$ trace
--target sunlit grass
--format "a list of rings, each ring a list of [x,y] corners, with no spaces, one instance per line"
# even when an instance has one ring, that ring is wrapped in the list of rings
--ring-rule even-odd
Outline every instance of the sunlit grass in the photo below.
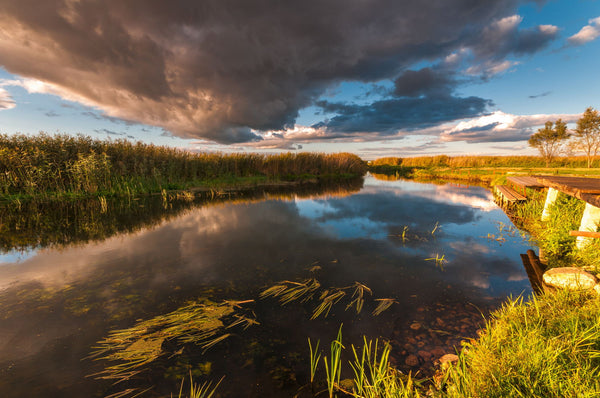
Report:
[[[0,199],[9,200],[18,197],[46,197],[72,195],[82,196],[99,195],[132,195],[193,187],[229,184],[250,179],[256,183],[260,180],[294,180],[330,176],[362,176],[366,171],[366,163],[357,156],[349,153],[327,154],[301,152],[272,155],[246,153],[234,154],[208,153],[193,153],[174,148],[124,140],[99,140],[84,136],[50,135],[42,133],[34,136],[0,134]]]
[[[556,293],[534,298],[525,303],[521,298],[508,301],[502,308],[493,314],[484,332],[479,339],[466,344],[462,351],[458,364],[450,368],[447,376],[445,397],[587,397],[600,396],[600,299],[585,292],[560,291]]]
[[[326,383],[326,392],[330,398],[338,395],[359,398],[416,398],[426,396],[421,394],[422,388],[419,382],[415,381],[412,376],[403,374],[390,364],[391,347],[389,343],[380,344],[379,340],[368,340],[364,336],[362,347],[351,345],[352,361],[343,361],[342,354],[346,348],[342,341],[342,326],[340,326],[337,336],[331,343],[329,357],[324,355],[323,360],[325,369]],[[353,377],[342,380],[342,374],[347,372],[351,370]],[[311,373],[316,366],[312,360],[311,365]],[[314,355],[311,345],[311,359]]]

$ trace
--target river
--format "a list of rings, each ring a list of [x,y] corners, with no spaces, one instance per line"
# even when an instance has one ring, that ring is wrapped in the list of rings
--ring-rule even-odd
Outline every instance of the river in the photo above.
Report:
[[[152,199],[117,203],[46,205],[3,209],[1,221],[0,292],[0,397],[84,397],[107,396],[131,389],[129,396],[147,389],[142,396],[177,396],[182,377],[198,382],[223,380],[217,390],[221,397],[258,397],[309,396],[309,349],[307,339],[320,340],[324,356],[341,326],[345,347],[362,345],[363,336],[391,343],[391,362],[402,371],[429,377],[436,359],[460,346],[461,340],[474,337],[485,316],[510,296],[529,295],[532,290],[518,255],[531,247],[526,235],[515,229],[486,188],[452,184],[429,184],[367,176],[363,182],[298,192],[263,192],[239,196],[221,194],[217,200],[187,201]],[[116,384],[103,371],[114,362],[88,357],[113,330],[130,328],[190,305],[231,309],[223,323],[242,317],[248,322],[217,332],[228,337],[205,349],[163,334],[153,352],[154,359],[136,369],[141,371]],[[280,297],[261,297],[261,292],[276,284],[289,288],[309,283],[318,283],[312,293],[282,305]],[[341,297],[314,320],[315,310],[330,293]],[[391,305],[377,316],[373,314],[383,302]],[[321,365],[318,378],[324,379],[325,369]],[[352,376],[347,366],[343,377]]]

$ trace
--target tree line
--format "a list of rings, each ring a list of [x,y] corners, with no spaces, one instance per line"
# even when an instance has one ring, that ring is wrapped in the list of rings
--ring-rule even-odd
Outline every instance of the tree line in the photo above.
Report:
[[[594,159],[600,149],[600,113],[592,107],[588,107],[577,122],[575,129],[571,130],[567,128],[567,124],[559,118],[555,122],[547,121],[544,127],[539,129],[529,138],[528,142],[531,147],[537,148],[541,156],[545,159],[547,166],[556,157],[560,154],[566,152],[583,152],[586,156],[588,168],[592,167]]]

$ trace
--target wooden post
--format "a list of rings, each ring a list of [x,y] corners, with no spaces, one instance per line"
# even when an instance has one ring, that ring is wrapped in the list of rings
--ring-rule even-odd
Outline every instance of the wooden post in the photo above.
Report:
[[[547,221],[549,218],[549,208],[555,203],[558,196],[559,191],[556,189],[550,187],[548,190],[546,199],[541,219],[543,221]]]
[[[579,231],[597,232],[600,222],[600,208],[594,206],[586,202],[586,205],[580,226]],[[583,236],[578,236],[577,238],[576,245],[578,249],[581,249],[588,245],[591,242],[592,238]]]

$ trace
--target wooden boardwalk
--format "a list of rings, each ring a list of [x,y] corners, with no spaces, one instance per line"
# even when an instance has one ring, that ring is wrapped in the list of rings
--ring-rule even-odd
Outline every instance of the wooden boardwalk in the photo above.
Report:
[[[600,207],[600,178],[578,177],[552,176],[535,176],[536,180],[545,187],[553,188],[559,191],[584,201],[596,207]]]
[[[526,200],[525,196],[519,193],[504,185],[498,185],[494,187],[496,192],[503,204],[506,203],[511,204],[517,202]]]

